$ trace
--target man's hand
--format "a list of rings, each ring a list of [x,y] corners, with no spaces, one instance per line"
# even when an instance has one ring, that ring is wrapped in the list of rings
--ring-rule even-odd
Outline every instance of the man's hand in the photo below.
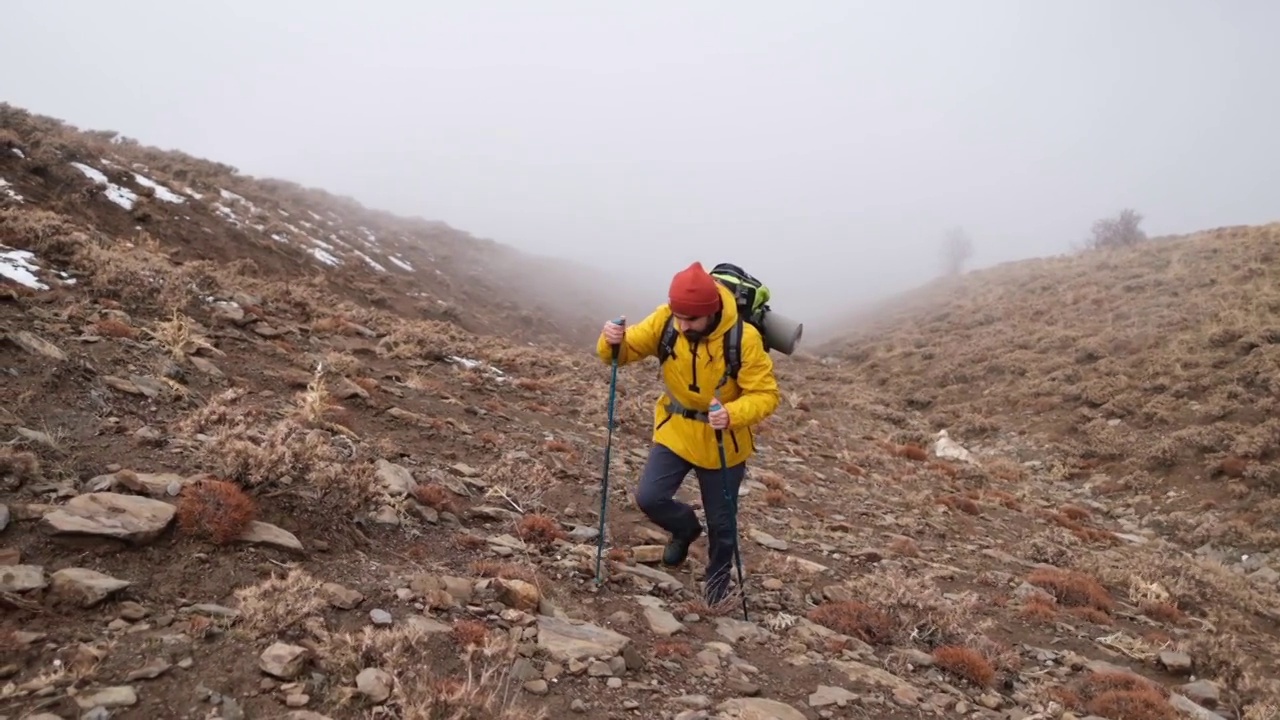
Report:
[[[723,405],[716,404],[708,414],[709,423],[715,430],[722,430],[728,428],[730,424],[730,419],[728,411]]]
[[[602,333],[607,343],[611,345],[617,345],[621,344],[625,336],[625,317],[621,317],[622,323],[612,320],[605,323],[602,330]]]

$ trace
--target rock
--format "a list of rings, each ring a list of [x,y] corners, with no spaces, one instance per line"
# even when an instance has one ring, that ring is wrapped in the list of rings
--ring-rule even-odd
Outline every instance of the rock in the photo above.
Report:
[[[838,705],[842,706],[854,702],[859,698],[856,694],[843,688],[824,685],[819,685],[814,693],[811,693],[808,699],[808,704],[812,707],[823,707],[831,705]]]
[[[513,578],[511,579],[499,579],[494,583],[498,591],[498,598],[503,604],[513,608],[530,612],[536,612],[538,607],[541,596],[537,587],[529,582]]]
[[[393,621],[392,615],[387,611],[383,609],[372,609],[369,614],[370,620],[374,625],[383,626],[391,625]]]
[[[549,691],[549,685],[547,681],[543,679],[536,679],[525,682],[523,685],[524,690],[534,695],[541,696],[546,695]]]
[[[1180,674],[1189,674],[1192,669],[1192,659],[1185,653],[1176,651],[1164,650],[1159,653],[1158,660],[1161,665],[1170,672]]]
[[[109,491],[121,486],[134,492],[141,493],[153,498],[173,497],[180,493],[187,480],[176,473],[137,473],[130,471],[119,471],[119,472],[96,476],[88,482],[88,487],[94,491]]]
[[[734,720],[807,720],[804,714],[790,705],[774,700],[759,698],[732,698],[721,703],[716,709],[721,715]]]
[[[665,550],[664,546],[660,545],[638,545],[632,547],[632,556],[635,562],[639,563],[650,564],[660,562]]]
[[[644,616],[651,630],[656,634],[663,636],[670,636],[685,630],[685,626],[675,618],[672,613],[657,607],[645,607],[643,611]]]
[[[43,356],[56,361],[66,361],[66,355],[55,345],[26,331],[18,331],[7,334],[7,338],[20,348],[30,353]]]
[[[380,704],[384,702],[390,697],[394,681],[390,674],[378,668],[366,668],[357,675],[356,680],[357,689],[371,701],[375,704]]]
[[[21,552],[16,548],[0,548],[0,567],[19,565],[21,560]]]
[[[79,534],[117,538],[135,544],[146,544],[159,536],[173,520],[176,510],[174,506],[165,502],[139,496],[107,492],[98,492],[77,496],[43,516],[42,521],[46,529],[55,534]]]
[[[51,593],[63,599],[75,603],[84,608],[93,607],[114,593],[133,584],[128,581],[118,579],[93,570],[82,568],[67,568],[54,573],[51,577]]]
[[[1177,690],[1192,701],[1208,708],[1217,707],[1220,702],[1220,691],[1217,685],[1210,681],[1203,679],[1182,685]]]
[[[139,669],[129,672],[126,676],[126,681],[131,682],[142,680],[148,680],[157,678],[173,667],[170,663],[162,659],[156,659]]]
[[[1177,693],[1170,693],[1169,702],[1174,708],[1193,720],[1227,720],[1224,716],[1203,707],[1184,696]]]
[[[0,592],[19,593],[42,589],[48,585],[42,566],[28,565],[9,565],[0,567]]]
[[[97,707],[102,707],[108,709],[131,706],[137,703],[137,696],[135,690],[129,686],[114,686],[76,695],[74,699],[77,705],[82,709],[88,710]]]
[[[785,551],[789,549],[789,544],[762,531],[753,528],[748,532],[751,539],[762,546],[771,549],[779,551]]]
[[[393,497],[412,494],[417,489],[417,484],[410,470],[402,466],[380,458],[375,465],[375,475],[378,483],[383,490]]]
[[[283,680],[292,680],[300,673],[309,656],[309,651],[303,647],[279,642],[275,642],[261,654],[259,661],[259,668],[267,674]]]
[[[320,590],[330,605],[341,609],[350,610],[358,606],[364,597],[360,592],[346,588],[336,583],[326,582],[321,586]]]
[[[303,551],[303,544],[290,532],[272,524],[256,520],[250,522],[248,526],[238,539],[241,542],[266,545],[293,551]]]
[[[10,521],[10,512],[8,507],[6,504],[0,503],[0,532],[6,529]]]
[[[537,646],[557,661],[565,662],[603,656],[607,657],[617,654],[630,643],[630,638],[614,631],[589,623],[541,615],[537,619],[538,634]]]

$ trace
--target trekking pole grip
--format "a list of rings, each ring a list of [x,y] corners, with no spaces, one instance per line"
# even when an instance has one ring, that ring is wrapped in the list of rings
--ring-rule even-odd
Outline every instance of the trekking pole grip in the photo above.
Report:
[[[620,350],[620,343],[616,344],[611,344],[612,359],[616,361],[618,359]],[[613,320],[614,323],[625,328],[625,318],[619,317]]]

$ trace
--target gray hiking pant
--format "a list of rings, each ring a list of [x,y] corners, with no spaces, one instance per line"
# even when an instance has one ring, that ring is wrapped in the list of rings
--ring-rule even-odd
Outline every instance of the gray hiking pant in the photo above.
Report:
[[[709,601],[715,603],[722,599],[727,591],[733,567],[734,550],[736,542],[734,516],[739,488],[745,475],[746,462],[733,466],[722,472],[720,468],[703,468],[694,466],[664,446],[656,443],[651,449],[636,492],[637,504],[649,519],[678,539],[694,538],[702,529],[693,507],[677,500],[674,496],[691,470],[696,473],[708,529],[708,561],[705,595]],[[729,495],[733,504],[727,503],[724,482],[726,478],[730,486]]]

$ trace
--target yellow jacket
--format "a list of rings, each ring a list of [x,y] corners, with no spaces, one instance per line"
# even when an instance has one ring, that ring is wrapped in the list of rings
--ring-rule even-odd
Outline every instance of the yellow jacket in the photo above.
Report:
[[[706,413],[714,397],[716,387],[725,374],[724,335],[736,322],[738,314],[733,294],[726,287],[718,286],[723,302],[722,319],[711,333],[698,344],[696,356],[688,340],[677,332],[674,355],[661,367],[661,376],[667,389],[655,402],[653,440],[699,468],[719,468],[720,462],[714,429],[703,419],[693,419],[668,412],[668,395],[683,407]],[[729,413],[730,424],[723,434],[727,465],[733,466],[746,461],[755,451],[752,427],[773,413],[779,404],[779,393],[771,359],[756,328],[744,321],[741,340],[741,365],[737,380],[729,379],[720,391],[721,402]],[[664,303],[638,324],[628,326],[619,351],[619,366],[656,355],[663,327],[672,310]],[[597,354],[606,364],[612,362],[612,350],[602,334],[597,341]]]

